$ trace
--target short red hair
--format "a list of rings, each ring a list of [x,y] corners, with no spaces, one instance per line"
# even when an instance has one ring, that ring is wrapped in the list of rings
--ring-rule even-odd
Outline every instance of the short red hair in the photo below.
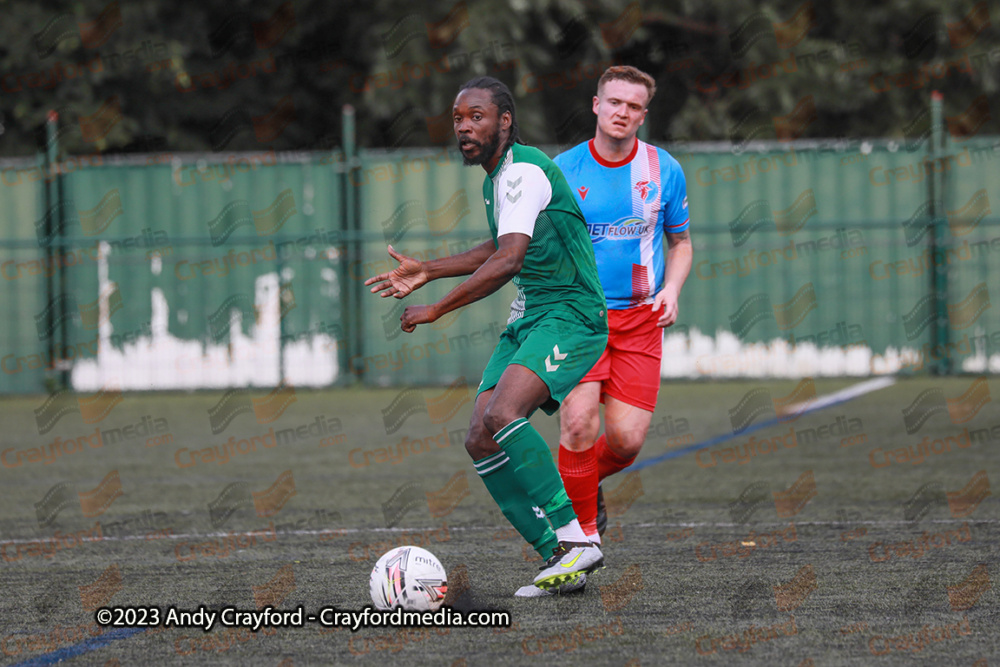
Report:
[[[597,93],[600,97],[604,85],[608,82],[616,80],[622,80],[631,83],[643,85],[647,88],[648,94],[646,105],[650,103],[656,91],[655,81],[652,76],[632,66],[611,66],[602,75],[598,82]]]

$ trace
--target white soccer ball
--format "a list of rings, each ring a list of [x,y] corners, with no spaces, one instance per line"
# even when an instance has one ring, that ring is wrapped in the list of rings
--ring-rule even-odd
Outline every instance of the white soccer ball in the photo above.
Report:
[[[400,607],[408,611],[435,611],[442,605],[447,591],[447,574],[439,560],[429,551],[417,546],[402,546],[393,549],[383,555],[372,570],[370,578],[370,592],[372,601],[377,609],[384,610]]]

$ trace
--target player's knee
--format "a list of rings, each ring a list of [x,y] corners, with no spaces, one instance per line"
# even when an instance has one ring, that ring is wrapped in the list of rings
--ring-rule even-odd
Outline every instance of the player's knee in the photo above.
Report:
[[[502,406],[490,404],[486,409],[483,416],[483,423],[488,432],[492,435],[497,433],[508,424],[515,420],[524,416],[515,413],[511,410]]]
[[[617,454],[624,458],[632,458],[638,455],[645,440],[646,433],[642,429],[616,429],[612,427],[606,429],[606,439],[608,447]]]
[[[466,449],[472,459],[477,461],[499,451],[498,447],[490,434],[482,423],[472,426],[467,434],[465,442]]]
[[[571,450],[577,451],[586,449],[593,445],[598,436],[600,427],[600,418],[598,414],[593,414],[572,415],[568,416],[561,425],[560,434],[560,443]]]

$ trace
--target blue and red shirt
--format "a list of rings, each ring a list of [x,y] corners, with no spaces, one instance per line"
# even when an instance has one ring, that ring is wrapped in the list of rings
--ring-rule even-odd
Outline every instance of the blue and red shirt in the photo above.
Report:
[[[665,261],[663,249],[663,233],[681,233],[689,228],[686,180],[679,163],[664,150],[637,139],[631,155],[619,162],[610,162],[598,156],[592,139],[557,156],[554,160],[566,177],[583,212],[594,248],[599,274],[609,309],[620,310],[651,303],[665,282]]]

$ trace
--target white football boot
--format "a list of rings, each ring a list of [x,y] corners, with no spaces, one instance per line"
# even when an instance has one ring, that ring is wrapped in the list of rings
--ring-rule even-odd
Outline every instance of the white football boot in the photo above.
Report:
[[[515,597],[530,598],[563,595],[579,591],[582,592],[586,585],[587,578],[585,573],[580,573],[576,579],[562,584],[554,589],[546,589],[540,588],[534,584],[520,587],[515,594]]]
[[[575,581],[580,574],[587,574],[603,567],[604,563],[603,555],[599,547],[590,542],[581,543],[575,542],[560,542],[555,551],[541,571],[534,580],[534,585],[543,589],[551,589],[556,588],[565,583]]]

